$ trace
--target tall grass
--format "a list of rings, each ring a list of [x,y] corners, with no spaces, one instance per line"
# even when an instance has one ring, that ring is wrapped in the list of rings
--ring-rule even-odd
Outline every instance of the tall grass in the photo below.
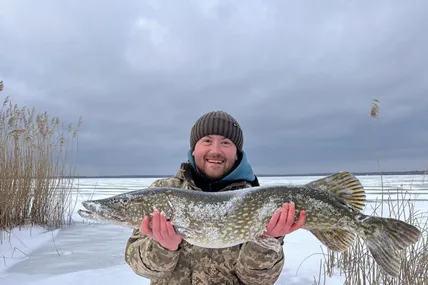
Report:
[[[71,191],[74,186],[75,162],[77,156],[78,132],[82,122],[81,117],[77,123],[77,127],[73,128],[73,124],[63,125],[58,117],[49,117],[47,113],[36,113],[34,109],[29,109],[15,105],[6,97],[0,110],[0,241],[10,229],[30,225],[38,225],[50,228],[56,228],[71,221]],[[4,85],[0,84],[0,91]]]
[[[395,218],[405,221],[419,228],[422,232],[422,238],[415,244],[402,251],[401,256],[401,269],[399,277],[393,278],[384,273],[376,263],[370,253],[364,242],[361,238],[356,237],[352,246],[346,251],[342,253],[338,253],[328,250],[321,261],[319,274],[317,278],[314,277],[314,284],[326,284],[326,280],[334,274],[338,274],[342,275],[345,285],[362,284],[360,285],[384,284],[388,285],[417,284],[428,284],[428,212],[424,212],[418,211],[415,207],[414,197],[405,189],[397,188],[395,192],[389,191],[385,192],[383,182],[382,173],[380,173],[382,181],[382,192],[381,199],[375,201],[369,214],[376,216]],[[371,118],[379,120],[379,101],[374,99],[370,113]],[[380,164],[378,158],[376,160],[380,170]]]
[[[370,117],[375,120],[379,120],[379,114],[380,110],[379,105],[380,101],[375,98],[376,99],[373,99],[370,111]],[[382,190],[381,199],[383,202],[384,198],[384,190],[383,192],[384,186],[383,181],[383,177],[379,160],[377,157],[376,149],[374,147],[374,140],[373,142],[373,149],[376,159],[377,165],[378,165],[381,182]],[[383,204],[382,202],[380,206],[381,208],[381,213],[383,213]],[[374,128],[373,131],[374,133]]]

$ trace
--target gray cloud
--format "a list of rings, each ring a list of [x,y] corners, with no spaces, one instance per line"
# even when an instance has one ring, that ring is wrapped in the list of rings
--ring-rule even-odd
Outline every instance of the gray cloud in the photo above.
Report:
[[[165,1],[128,1],[126,5],[101,1],[60,3],[45,0],[32,5],[30,1],[4,1],[0,11],[0,80],[4,80],[5,90],[0,94],[10,96],[13,102],[58,115],[65,121],[75,123],[80,115],[84,117],[79,143],[79,173],[90,175],[127,174],[173,174],[186,158],[190,128],[199,115],[212,110],[223,109],[238,119],[245,132],[245,148],[257,173],[282,173],[327,172],[340,170],[363,171],[377,171],[377,157],[385,170],[425,169],[428,138],[427,126],[428,90],[428,39],[425,35],[425,28],[428,24],[428,5],[425,1],[399,2],[382,1],[370,2],[346,2],[332,1],[308,5],[300,2],[268,1],[181,1],[180,5]],[[369,111],[373,97],[379,99],[381,110],[379,121],[370,120]]]

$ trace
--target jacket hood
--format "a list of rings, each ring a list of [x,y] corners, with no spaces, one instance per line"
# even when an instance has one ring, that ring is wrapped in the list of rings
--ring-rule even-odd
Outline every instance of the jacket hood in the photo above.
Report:
[[[253,171],[251,166],[248,161],[247,155],[246,155],[245,151],[241,151],[241,161],[240,161],[238,166],[230,173],[226,176],[219,180],[217,181],[219,182],[234,181],[243,180],[251,182],[255,180],[256,178]],[[199,172],[199,171],[196,166],[192,152],[190,149],[188,152],[188,159],[190,163],[195,170]]]

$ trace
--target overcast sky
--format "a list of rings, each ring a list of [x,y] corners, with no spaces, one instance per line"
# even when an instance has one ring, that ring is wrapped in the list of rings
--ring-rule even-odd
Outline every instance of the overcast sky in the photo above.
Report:
[[[428,8],[428,1],[230,1],[60,1],[0,0],[0,79],[5,82],[0,97],[10,96],[12,102],[60,117],[62,121],[74,123],[82,116],[83,122],[79,136],[79,154],[78,175],[144,174],[175,174],[181,162],[186,160],[191,126],[200,115],[213,110],[226,110],[240,122],[245,136],[244,146],[256,174],[289,174],[315,172],[356,171],[378,171],[376,157],[383,171],[424,170],[428,168]],[[374,97],[380,101],[380,120],[370,119],[370,107]]]

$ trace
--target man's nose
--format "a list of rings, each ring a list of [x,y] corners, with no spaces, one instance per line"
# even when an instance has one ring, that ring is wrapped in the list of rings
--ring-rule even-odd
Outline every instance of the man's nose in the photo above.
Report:
[[[213,142],[211,146],[211,152],[214,153],[220,153],[221,151],[220,143],[218,142]]]

